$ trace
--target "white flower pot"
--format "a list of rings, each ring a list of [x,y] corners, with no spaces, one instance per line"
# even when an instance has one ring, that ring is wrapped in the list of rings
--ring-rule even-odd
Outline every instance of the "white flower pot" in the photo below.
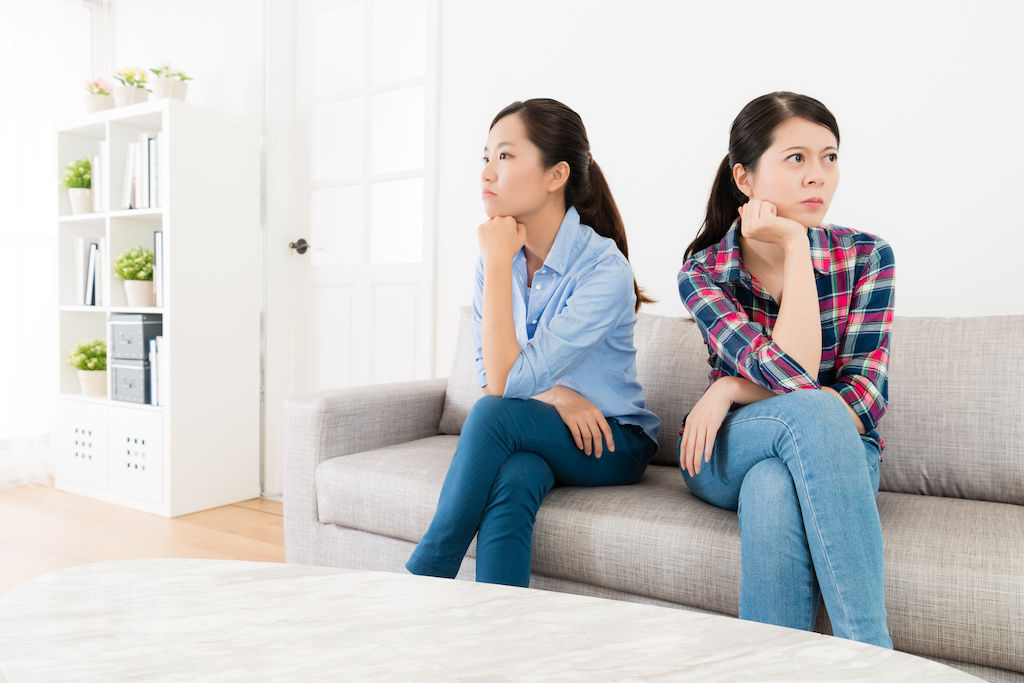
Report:
[[[129,307],[150,307],[155,306],[152,280],[123,280]]]
[[[82,394],[88,396],[105,396],[107,392],[107,370],[90,371],[86,370],[78,370],[78,376]]]
[[[118,84],[113,87],[113,95],[116,106],[120,107],[146,101],[149,93],[145,88],[139,87],[130,87]]]
[[[155,77],[150,83],[152,90],[150,100],[169,98],[175,97],[175,85],[177,79],[162,77]]]
[[[91,113],[112,108],[116,105],[114,99],[111,95],[87,93],[85,96],[85,105],[87,113]]]
[[[93,203],[92,198],[92,190],[89,188],[68,188],[72,214],[80,214],[92,212]]]
[[[185,100],[187,92],[187,82],[175,79],[173,95],[171,96],[175,99],[183,101]]]

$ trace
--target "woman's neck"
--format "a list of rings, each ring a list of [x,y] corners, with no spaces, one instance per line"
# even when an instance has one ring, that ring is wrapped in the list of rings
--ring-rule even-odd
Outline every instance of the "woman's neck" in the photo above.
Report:
[[[556,236],[567,210],[561,201],[549,201],[539,210],[530,214],[516,217],[516,220],[525,226],[527,237],[525,247],[525,253],[528,271],[531,274],[541,267],[550,251]]]

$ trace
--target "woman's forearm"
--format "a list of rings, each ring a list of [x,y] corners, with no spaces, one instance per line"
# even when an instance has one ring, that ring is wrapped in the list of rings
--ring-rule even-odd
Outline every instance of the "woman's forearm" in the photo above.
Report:
[[[819,300],[809,248],[809,242],[805,238],[786,245],[783,271],[783,292],[780,311],[772,331],[773,341],[800,364],[810,377],[817,379],[822,352],[822,339]]]
[[[488,394],[503,396],[508,374],[518,358],[520,351],[515,333],[512,300],[512,262],[506,263],[487,264],[485,268],[483,290],[483,304],[481,330],[481,342],[484,367],[488,383],[485,389]]]
[[[721,377],[716,383],[725,383],[727,395],[734,403],[746,405],[777,396],[774,392],[743,377]],[[851,416],[858,433],[864,435],[866,431],[860,418],[848,403],[842,397],[839,393],[830,387],[822,387],[822,391],[828,391],[841,400]]]

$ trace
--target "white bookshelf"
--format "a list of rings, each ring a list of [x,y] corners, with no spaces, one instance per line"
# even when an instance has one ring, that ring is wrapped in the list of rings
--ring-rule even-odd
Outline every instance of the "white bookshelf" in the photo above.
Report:
[[[255,123],[175,100],[158,100],[84,115],[57,130],[57,179],[67,163],[82,157],[100,155],[101,212],[72,216],[66,190],[57,181],[58,315],[60,416],[55,483],[58,489],[157,514],[172,517],[259,496],[259,319],[260,311],[259,126]],[[161,388],[162,405],[146,405],[112,400],[109,318],[119,311],[162,315]],[[112,272],[117,255],[136,244],[152,250],[154,231],[162,231],[164,275],[162,307],[129,308],[121,282]],[[143,131],[160,132],[160,207],[126,210],[121,204],[127,146]],[[106,238],[107,252],[100,274],[98,306],[75,305],[73,246],[76,237]],[[107,338],[107,397],[82,396],[76,370],[66,362],[71,347],[81,339]]]

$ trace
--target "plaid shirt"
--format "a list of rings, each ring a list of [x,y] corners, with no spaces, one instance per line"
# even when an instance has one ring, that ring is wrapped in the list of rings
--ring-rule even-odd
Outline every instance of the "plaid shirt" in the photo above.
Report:
[[[829,224],[807,229],[821,315],[822,355],[817,378],[812,378],[800,364],[772,340],[771,333],[779,312],[779,304],[743,266],[739,241],[740,227],[737,219],[720,242],[701,251],[686,260],[677,278],[680,297],[694,318],[709,348],[710,384],[725,376],[741,376],[778,394],[803,389],[830,387],[838,392],[860,418],[866,430],[865,436],[884,450],[886,444],[875,427],[887,408],[887,378],[894,304],[894,258],[891,246],[881,237]]]

